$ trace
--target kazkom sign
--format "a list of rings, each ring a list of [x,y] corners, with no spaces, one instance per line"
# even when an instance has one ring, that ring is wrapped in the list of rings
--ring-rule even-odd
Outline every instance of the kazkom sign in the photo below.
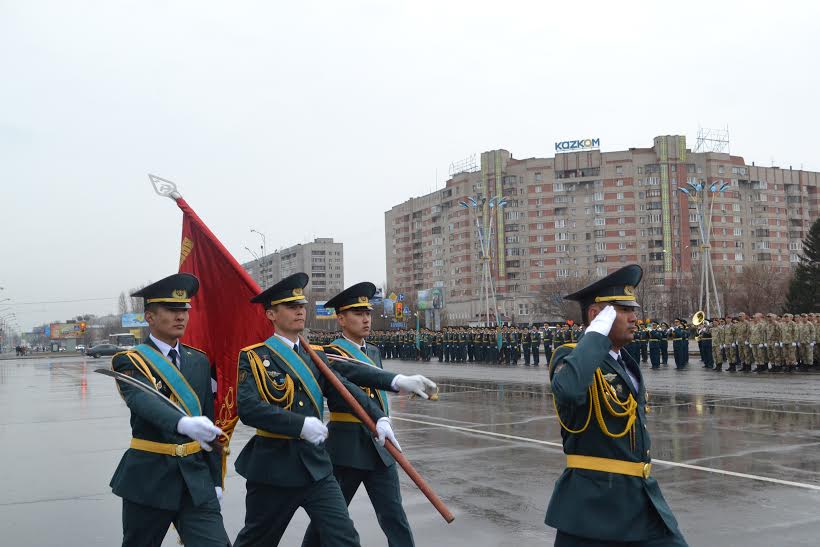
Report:
[[[555,142],[555,151],[559,152],[577,150],[595,149],[600,147],[600,138],[595,138],[591,139],[570,140],[559,142]]]

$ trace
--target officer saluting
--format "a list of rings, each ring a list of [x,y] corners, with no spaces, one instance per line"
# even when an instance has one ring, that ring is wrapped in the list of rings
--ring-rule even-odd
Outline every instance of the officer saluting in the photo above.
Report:
[[[675,519],[651,474],[650,439],[645,424],[646,391],[640,368],[629,359],[622,358],[620,350],[632,341],[636,320],[635,288],[643,275],[639,265],[629,265],[565,298],[580,302],[583,321],[588,326],[584,335],[575,347],[564,346],[556,350],[550,368],[553,395],[560,423],[567,466],[555,485],[544,523],[558,529],[555,546],[583,546],[630,545],[646,547],[686,546]]]
[[[377,443],[368,429],[352,413],[352,409],[340,400],[328,401],[330,420],[328,426],[329,434],[326,447],[333,463],[333,471],[348,505],[363,482],[377,515],[377,519],[391,546],[414,546],[414,539],[402,504],[398,474],[394,459],[385,448]],[[355,359],[363,363],[356,366],[365,370],[377,370],[387,377],[392,391],[411,392],[428,399],[427,391],[435,392],[436,384],[421,375],[407,376],[383,371],[379,349],[364,340],[370,333],[372,306],[370,302],[376,292],[375,284],[363,282],[349,287],[326,302],[325,308],[334,308],[343,334],[324,348],[326,353]],[[389,414],[388,393],[377,390],[368,390],[371,399],[377,402],[385,414]],[[303,547],[321,545],[317,527],[311,523],[302,542]]]
[[[324,445],[329,431],[322,421],[325,396],[331,408],[341,405],[342,397],[319,371],[300,342],[299,333],[304,329],[306,300],[303,291],[309,279],[306,273],[295,273],[251,299],[263,307],[276,332],[268,340],[242,349],[239,354],[237,403],[239,419],[245,424],[256,428],[256,433],[244,447],[235,464],[236,471],[247,480],[245,525],[236,539],[236,546],[277,546],[296,510],[301,507],[306,511],[325,546],[358,546],[360,541],[349,515],[344,497],[334,476],[330,457]],[[391,389],[390,381],[384,378],[385,372],[374,368],[337,362],[333,368],[350,378],[338,377],[357,401],[375,421],[380,445],[387,438],[398,447],[390,422],[379,405],[352,382],[380,389]]]
[[[199,288],[199,280],[191,274],[174,274],[130,295],[144,298],[144,314],[150,330],[149,340],[131,350],[116,354],[111,361],[113,369],[152,386],[179,404],[189,415],[182,417],[179,412],[157,398],[123,382],[118,382],[119,391],[131,412],[132,440],[111,481],[114,494],[123,498],[123,546],[157,546],[161,544],[170,524],[174,523],[183,542],[189,545],[225,546],[229,545],[220,510],[222,476],[221,459],[209,446],[222,432],[213,424],[214,406],[209,360],[201,351],[179,343],[187,324],[191,298]]]

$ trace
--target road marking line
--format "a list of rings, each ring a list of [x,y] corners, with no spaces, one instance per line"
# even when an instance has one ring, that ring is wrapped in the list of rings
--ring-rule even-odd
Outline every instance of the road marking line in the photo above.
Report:
[[[652,463],[724,475],[795,487],[812,490],[820,491],[820,485],[796,482],[767,477],[682,463],[657,459],[653,459]],[[426,425],[434,426],[477,434],[549,446],[563,449],[563,444],[531,438],[469,428],[401,417],[393,414],[391,419]]]

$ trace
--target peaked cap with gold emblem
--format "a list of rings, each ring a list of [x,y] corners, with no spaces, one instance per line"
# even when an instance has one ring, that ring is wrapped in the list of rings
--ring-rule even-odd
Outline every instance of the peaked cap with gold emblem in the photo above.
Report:
[[[632,264],[619,269],[603,278],[563,298],[579,302],[583,308],[595,303],[601,303],[638,308],[640,307],[636,300],[635,291],[642,277],[642,268],[636,264]]]
[[[370,301],[376,293],[376,287],[373,283],[367,282],[361,282],[347,288],[333,297],[324,304],[324,308],[333,308],[338,313],[351,309],[363,309],[372,310],[373,308]]]
[[[298,272],[283,279],[274,285],[258,294],[250,302],[262,304],[266,309],[278,304],[289,303],[306,304],[307,302],[304,296],[304,289],[308,283],[309,277],[306,273]]]
[[[132,297],[143,297],[145,306],[152,304],[160,304],[166,308],[177,309],[190,309],[191,298],[196,294],[199,288],[199,281],[197,277],[191,274],[185,273],[179,273],[171,275],[143,288],[136,292],[131,294]]]

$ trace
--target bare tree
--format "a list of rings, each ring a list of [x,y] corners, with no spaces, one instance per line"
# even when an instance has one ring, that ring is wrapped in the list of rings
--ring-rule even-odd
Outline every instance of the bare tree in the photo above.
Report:
[[[128,313],[128,300],[126,296],[125,292],[121,292],[119,296],[118,305],[118,312],[120,315]]]
[[[144,313],[144,299],[141,297],[130,297],[130,310],[135,313]],[[148,285],[144,284],[143,285],[133,288],[128,291],[128,294],[132,294],[142,289]]]
[[[767,263],[758,263],[745,266],[742,274],[736,274],[725,278],[727,308],[733,313],[744,312],[748,314],[759,312],[778,312],[783,307],[788,286],[791,276],[791,272],[784,272],[779,268]]]
[[[581,322],[581,311],[577,303],[563,299],[566,295],[571,294],[596,280],[586,274],[585,276],[556,278],[545,281],[538,289],[539,312],[547,316],[554,321],[563,321],[571,318],[574,322]]]

